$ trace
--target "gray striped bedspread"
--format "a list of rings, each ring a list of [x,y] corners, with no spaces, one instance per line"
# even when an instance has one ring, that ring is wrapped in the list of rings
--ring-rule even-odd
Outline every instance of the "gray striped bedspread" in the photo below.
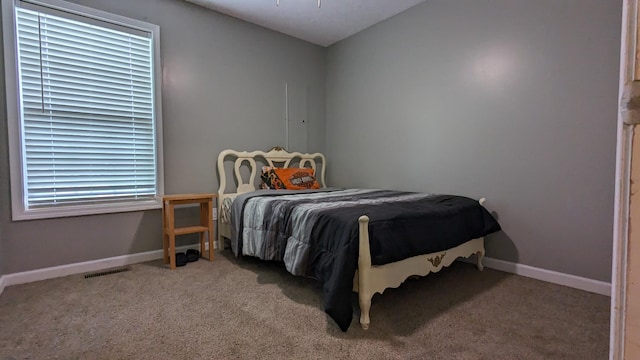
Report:
[[[431,194],[388,190],[327,188],[307,191],[277,190],[261,190],[238,195],[231,206],[231,246],[235,255],[253,256],[265,260],[283,261],[288,271],[295,275],[312,277],[322,282],[325,311],[333,318],[343,331],[347,330],[353,316],[351,287],[357,265],[358,253],[358,218],[362,215],[370,216],[369,231],[372,263],[377,266],[419,255],[445,250],[459,245],[469,240],[500,230],[500,226],[486,210],[475,200],[460,196]]]

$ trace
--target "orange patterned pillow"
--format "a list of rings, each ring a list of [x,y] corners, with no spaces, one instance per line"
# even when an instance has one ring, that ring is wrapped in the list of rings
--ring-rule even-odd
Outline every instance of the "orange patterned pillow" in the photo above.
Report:
[[[261,177],[264,183],[271,189],[288,189],[292,190],[315,189],[319,189],[320,185],[314,177],[315,169],[305,168],[274,168],[265,170]]]

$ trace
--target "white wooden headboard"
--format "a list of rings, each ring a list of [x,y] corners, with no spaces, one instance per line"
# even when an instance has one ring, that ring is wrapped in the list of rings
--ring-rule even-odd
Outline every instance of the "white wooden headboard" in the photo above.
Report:
[[[310,167],[316,170],[316,177],[322,187],[326,187],[326,181],[325,177],[326,169],[326,161],[325,156],[321,153],[312,153],[288,152],[280,147],[275,147],[267,152],[259,151],[246,152],[228,149],[221,152],[218,157],[217,164],[218,171],[220,178],[220,184],[218,192],[218,200],[220,204],[228,197],[235,197],[235,195],[256,190],[256,180],[259,175],[258,163],[269,166],[284,167]],[[246,166],[250,172],[249,179],[245,182],[241,174],[241,170],[242,166]],[[233,171],[230,178],[224,163],[229,160],[233,161]],[[227,185],[233,187],[228,192]],[[318,168],[320,168],[320,172],[318,175]]]

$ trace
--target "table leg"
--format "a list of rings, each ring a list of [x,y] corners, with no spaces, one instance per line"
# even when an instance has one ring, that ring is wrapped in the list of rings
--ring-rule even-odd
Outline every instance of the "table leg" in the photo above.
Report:
[[[169,262],[169,241],[167,232],[166,221],[167,214],[164,200],[163,202],[162,207],[162,226],[163,248],[163,260],[164,264],[170,263]]]
[[[201,226],[205,226],[206,222],[205,218],[207,214],[206,211],[206,203],[201,202],[200,205],[200,224]],[[205,235],[204,231],[199,233],[200,241],[200,254],[203,258],[204,257],[205,251]]]
[[[176,268],[176,260],[175,237],[175,219],[174,217],[175,213],[175,209],[173,204],[169,203],[169,207],[168,221],[169,222],[168,227],[169,249],[170,267],[172,270]]]

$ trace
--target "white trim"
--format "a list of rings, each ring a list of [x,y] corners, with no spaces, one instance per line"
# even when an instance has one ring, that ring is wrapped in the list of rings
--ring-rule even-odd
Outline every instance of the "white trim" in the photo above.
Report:
[[[611,296],[611,284],[606,282],[586,278],[530,266],[492,258],[484,257],[483,261],[483,265],[488,268],[531,278],[574,288],[603,295],[607,296]],[[462,261],[476,264],[475,256],[468,259],[459,259]]]
[[[618,360],[624,358],[624,348],[625,332],[627,256],[628,250],[631,157],[633,134],[633,127],[626,125],[622,116],[622,108],[618,108],[617,117],[617,136],[616,159],[614,213],[611,307],[609,359]],[[618,98],[621,103],[626,83],[634,80],[635,66],[636,31],[637,17],[637,0],[623,0],[621,32],[620,57],[619,88]]]
[[[5,286],[15,285],[66,276],[108,269],[116,267],[160,259],[163,257],[163,249],[113,257],[52,267],[10,274],[6,274],[2,277],[3,283],[0,281],[0,289]],[[176,248],[176,251],[185,251],[190,248],[196,248],[200,245],[196,244],[194,245],[184,246]]]
[[[163,249],[114,257],[64,265],[4,275],[0,277],[0,295],[4,287],[14,285],[72,275],[95,271],[160,259],[163,255]],[[611,284],[606,282],[586,278],[577,276],[510,262],[502,260],[485,257],[483,263],[485,267],[548,282],[566,286],[607,296],[611,296]],[[176,251],[184,251],[198,246],[194,245],[178,247]],[[477,263],[473,255],[470,259],[459,259],[464,262]]]
[[[157,195],[153,200],[144,200],[98,204],[72,205],[55,208],[24,209],[24,207],[13,213],[12,221],[43,219],[77,216],[92,214],[102,214],[139,211],[162,209],[162,204],[161,195]]]
[[[284,115],[285,121],[285,150],[288,151],[290,150],[289,137],[289,99],[288,82],[285,81],[284,87],[285,107],[285,111]]]

